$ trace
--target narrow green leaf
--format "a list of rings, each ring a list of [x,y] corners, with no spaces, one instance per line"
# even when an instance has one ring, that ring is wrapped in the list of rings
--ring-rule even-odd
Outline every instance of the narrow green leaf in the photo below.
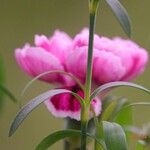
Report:
[[[128,126],[132,124],[132,118],[133,120],[132,115],[132,107],[138,106],[142,106],[140,105],[145,106],[150,106],[150,102],[137,102],[133,103],[125,103],[116,113],[116,115],[115,122],[120,123],[118,124]]]
[[[120,81],[115,81],[117,82],[112,82],[104,84],[105,85],[100,86],[96,89],[94,90],[90,97],[91,100],[95,98],[98,94],[104,92],[106,90],[110,89],[111,88],[123,86],[131,87],[142,90],[150,94],[150,90],[147,89],[142,86],[132,83],[128,82]]]
[[[124,106],[128,103],[126,98],[119,98],[118,100],[117,98],[117,103],[116,107],[112,113],[110,121],[114,121],[116,119],[117,115],[120,115],[117,113],[121,113],[120,112]]]
[[[63,74],[70,77],[72,79],[78,84],[83,91],[84,91],[84,87],[80,81],[80,80],[75,77],[75,76],[70,73],[64,71],[58,70],[52,70],[54,71],[49,71],[42,73],[35,77],[30,81],[29,81],[22,91],[22,94],[21,95],[23,96],[28,88],[34,83],[32,82],[34,82],[42,77],[46,76],[44,75],[57,74]]]
[[[4,86],[4,79],[5,81],[4,77],[5,79],[4,74],[4,67],[1,56],[0,57],[0,109],[2,106],[3,100],[3,96],[6,95],[14,102],[15,102],[16,104],[17,100],[13,94]]]
[[[117,103],[117,100],[113,100],[103,112],[101,118],[103,121],[108,121],[112,115],[113,112],[116,107]]]
[[[92,107],[91,106],[94,118],[94,122],[96,127],[96,135],[98,136],[95,136],[101,139],[103,139],[104,135],[103,130],[103,125],[101,120],[100,122],[98,116],[97,118],[95,111],[94,113],[94,108]]]
[[[91,106],[94,118],[95,128],[96,126],[96,131],[95,135],[98,140],[104,140],[104,131],[103,133],[104,129],[103,131],[103,125],[101,120],[99,123],[99,120],[94,111],[94,108],[92,107]],[[94,149],[97,150],[103,150],[102,144],[101,146],[95,139]],[[105,146],[106,148],[106,145]]]
[[[128,109],[124,109],[121,111],[120,112],[118,111],[120,113],[117,114],[116,112],[116,115],[115,122],[123,126],[130,125],[132,124],[133,120],[133,115],[132,117],[133,112],[131,107],[126,108]],[[124,104],[126,105],[128,104]],[[123,106],[125,107],[127,106]]]
[[[44,93],[34,98],[23,107],[18,113],[12,123],[10,128],[9,135],[10,137],[13,134],[20,125],[30,112],[43,102],[48,99],[49,99],[58,94],[67,93],[69,93],[75,96],[79,101],[81,105],[81,107],[83,106],[83,102],[84,102],[81,97],[77,94],[71,91],[63,89],[54,89],[56,90],[51,90]]]
[[[126,138],[126,136],[122,128],[119,124],[107,122],[105,121],[103,121],[104,130],[105,134],[105,140],[106,146],[108,150],[127,150],[128,148]]]
[[[129,131],[125,130],[126,125],[127,126],[131,126],[133,123],[133,108],[131,107],[126,108],[128,109],[121,109],[125,107],[129,104],[125,99],[120,99],[120,101],[118,101],[118,105],[116,109],[114,110],[116,110],[113,114],[113,121],[119,124],[123,127],[124,131],[125,131],[128,142],[129,144],[131,140],[130,141],[131,133]]]
[[[109,114],[108,112],[108,118],[104,120],[107,120],[105,121],[115,122],[121,125],[122,127],[132,125],[132,108],[130,107],[127,108],[129,109],[122,109],[129,104],[125,98],[114,98],[117,100],[112,100],[107,104],[107,108],[106,106],[102,113],[102,117],[108,110]],[[126,131],[127,139],[130,135],[129,132],[125,130]],[[106,115],[107,117],[107,114]]]
[[[58,141],[63,139],[67,137],[81,136],[81,131],[79,130],[75,130],[69,129],[67,130],[63,130],[57,131],[51,134],[42,140],[38,146],[37,145],[36,150],[45,150],[47,149]],[[98,143],[104,147],[104,150],[107,150],[105,149],[105,145],[104,141],[100,140],[102,141],[95,139],[97,138],[92,135],[88,133],[87,132],[87,136],[96,140]]]
[[[149,106],[150,104],[150,102],[134,102],[136,103],[131,103],[122,108],[123,109],[125,109],[129,107],[132,107],[140,105]]]
[[[0,92],[8,96],[12,101],[16,103],[17,101],[17,100],[13,94],[5,87],[1,85],[0,86]]]
[[[117,97],[113,95],[106,95],[106,96],[103,101],[102,106],[102,111],[106,109],[110,104],[110,103],[116,99],[117,99]]]
[[[118,0],[106,0],[107,3],[110,7],[112,11],[116,17],[122,27],[126,34],[130,37],[131,35],[131,23],[130,19],[126,10]]]
[[[3,62],[1,56],[0,57],[0,84],[3,84],[4,80],[4,67]]]
[[[4,83],[4,67],[3,62],[0,54],[0,85],[3,85]],[[0,89],[0,112],[3,105],[3,95],[4,95],[2,91]]]
[[[140,140],[137,142],[136,149],[137,150],[144,150],[145,148],[146,143],[144,141]]]

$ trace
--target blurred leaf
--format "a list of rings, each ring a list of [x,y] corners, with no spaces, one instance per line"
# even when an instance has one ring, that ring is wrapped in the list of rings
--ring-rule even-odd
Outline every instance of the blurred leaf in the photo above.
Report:
[[[132,107],[134,107],[140,105],[146,106],[150,106],[150,102],[141,102],[129,103],[127,102],[123,104],[121,108],[120,106],[120,110],[119,108],[116,113],[116,117],[115,121],[116,121],[122,125],[124,124],[125,125],[129,125],[129,121],[130,123],[132,119],[131,120],[132,116],[131,118],[132,111]]]
[[[58,141],[67,137],[77,136],[81,136],[81,131],[79,130],[74,130],[71,129],[67,130],[63,130],[57,131],[51,134],[42,140],[38,146],[37,145],[36,150],[44,150],[49,149],[47,148],[51,146]],[[100,145],[104,146],[104,150],[106,150],[104,144],[105,146],[104,141],[100,140],[102,141],[96,139],[93,135],[87,133],[87,136],[96,140]]]
[[[125,102],[127,103],[124,103],[124,105],[121,105],[123,106],[119,108],[121,109],[116,112],[116,116],[115,121],[120,124],[123,125],[131,125],[132,123],[132,107],[134,107],[140,105],[146,106],[150,106],[150,102],[141,102],[129,103]]]
[[[140,139],[137,143],[136,148],[136,150],[144,150],[145,148],[145,142],[141,140]]]
[[[106,0],[107,3],[110,7],[117,19],[125,32],[130,38],[131,35],[131,25],[130,21],[131,22],[127,12],[126,10],[118,0]]]
[[[99,120],[94,111],[94,109],[95,108],[91,107],[93,113],[94,119],[94,121],[96,129],[95,135],[98,140],[104,140],[104,135],[103,124],[101,120],[99,122]],[[94,144],[95,150],[103,150],[104,145],[102,148],[102,144],[101,146],[95,139],[95,146]],[[107,149],[106,146],[105,144],[105,149]]]
[[[104,121],[108,121],[112,115],[113,112],[116,107],[117,103],[117,100],[113,100],[106,108],[102,113],[101,119]]]
[[[79,101],[81,105],[81,108],[84,102],[81,97],[77,94],[71,91],[63,89],[54,89],[56,90],[51,90],[44,93],[34,98],[23,107],[18,113],[12,123],[10,128],[9,135],[10,137],[13,134],[20,125],[30,112],[43,102],[46,100],[51,98],[56,95],[64,93],[69,93],[75,96]]]
[[[115,82],[111,82],[104,84],[100,86],[96,89],[94,90],[90,97],[91,100],[95,98],[98,94],[104,92],[106,90],[110,89],[111,88],[123,86],[131,87],[142,90],[150,94],[150,90],[147,89],[142,86],[132,83],[128,82],[121,81],[117,81]]]
[[[1,56],[0,57],[0,84],[3,84],[4,80],[4,67],[3,62]]]
[[[129,106],[127,105],[129,104],[125,98],[119,98],[119,99],[115,97],[116,100],[112,100],[108,102],[110,103],[107,102],[107,106],[105,106],[105,108],[102,113],[102,117],[104,114],[104,117],[106,112],[106,116],[103,120],[109,121],[111,122],[115,122],[121,125],[123,128],[130,125],[131,126],[133,121],[132,120],[132,110],[131,106],[130,108],[128,107],[128,109],[122,109],[126,106]],[[126,130],[125,129],[127,138],[127,140],[130,136],[130,132]],[[108,115],[107,113],[108,111]]]
[[[127,109],[121,109],[124,107],[128,105],[129,103],[124,99],[120,99],[122,100],[118,101],[118,110],[117,108],[114,114],[114,121],[119,124],[121,125],[125,131],[128,142],[130,143],[130,137],[131,133],[128,131],[124,129],[126,126],[131,126],[133,123],[133,111],[132,107],[128,107]]]
[[[0,85],[3,85],[4,83],[4,68],[1,56],[0,54]],[[4,95],[2,91],[0,89],[0,111],[1,111],[3,104],[3,95]]]
[[[127,131],[131,133],[135,138],[141,140],[146,139],[147,135],[147,133],[145,132],[146,131],[141,128],[139,128],[135,126],[125,126],[125,131]]]
[[[104,130],[105,134],[105,140],[106,146],[108,150],[127,150],[128,148],[126,138],[126,136],[122,128],[119,124],[107,122],[105,121],[103,121]]]
[[[17,101],[17,100],[13,94],[5,87],[1,85],[0,86],[0,92],[8,96],[12,101],[16,103]]]
[[[129,107],[132,107],[140,105],[149,106],[150,104],[150,102],[134,102],[136,103],[131,103],[125,106],[123,109],[125,109]]]
[[[120,99],[118,102],[117,106],[114,113],[113,112],[113,117],[112,119],[116,122],[121,125],[131,125],[133,120],[131,119],[133,119],[132,116],[132,109],[133,108],[129,107],[125,109],[122,109],[129,105],[131,104],[124,99]]]
[[[117,99],[117,97],[113,95],[106,95],[106,96],[103,101],[102,106],[102,111],[106,109],[110,104],[112,102]]]
[[[84,87],[80,81],[80,80],[75,77],[75,76],[70,73],[64,71],[58,70],[52,70],[54,71],[49,71],[42,73],[35,77],[30,81],[29,81],[22,91],[22,95],[21,93],[22,97],[26,91],[33,83],[34,82],[42,77],[46,76],[44,75],[57,74],[63,74],[68,76],[76,82],[84,92]]]

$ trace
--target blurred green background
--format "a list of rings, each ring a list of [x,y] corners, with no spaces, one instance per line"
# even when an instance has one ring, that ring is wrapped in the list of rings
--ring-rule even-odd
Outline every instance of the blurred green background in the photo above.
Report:
[[[56,28],[57,29],[63,30],[73,37],[77,33],[84,27],[88,25],[88,0],[13,0],[0,0],[0,54],[3,58],[5,66],[6,78],[6,86],[19,98],[22,90],[25,85],[30,79],[27,75],[22,72],[16,63],[14,56],[14,49],[17,47],[22,47],[27,42],[33,43],[33,38],[35,34],[43,34],[50,36]],[[55,118],[47,111],[43,105],[31,113],[14,135],[10,139],[8,136],[8,131],[11,122],[16,113],[20,109],[16,105],[7,98],[5,98],[2,114],[0,116],[0,150],[33,150],[40,141],[51,132],[58,129],[63,128],[63,120]],[[126,0],[122,0],[122,2],[127,9],[132,21],[133,28],[132,39],[149,51],[150,49],[150,20],[149,16],[150,12],[150,1],[146,0]],[[96,31],[98,34],[108,36],[108,37],[119,36],[126,38],[126,36],[106,4],[102,0],[97,18],[97,24]],[[121,96],[127,96],[130,101],[148,101],[150,98],[147,94],[141,92],[134,89],[120,88],[119,90],[115,90],[114,94]],[[143,124],[150,121],[149,117],[150,113],[149,107],[137,106],[134,112],[134,124],[138,124],[139,128]],[[37,81],[30,89],[26,95],[24,102],[25,104],[30,99],[48,89],[50,85]],[[150,88],[150,65],[148,65],[144,74],[134,80],[134,82],[143,85],[148,88]],[[60,142],[54,145],[51,149],[61,149],[62,143]]]

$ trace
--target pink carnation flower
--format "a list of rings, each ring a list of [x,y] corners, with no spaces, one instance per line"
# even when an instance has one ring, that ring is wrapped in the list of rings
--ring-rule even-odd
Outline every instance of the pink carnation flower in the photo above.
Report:
[[[104,37],[99,37],[99,36],[95,34],[94,39],[93,60],[93,70],[92,72],[93,76],[92,81],[98,85],[113,81],[124,81],[132,79],[141,73],[142,73],[148,61],[148,55],[145,49],[144,49],[140,47],[135,43],[129,40],[125,40],[120,38],[115,38],[111,39]],[[76,35],[73,41],[73,45],[74,49],[69,55],[66,64],[67,71],[72,73],[84,83],[85,82],[86,72],[87,59],[88,39],[88,35],[89,33],[87,29],[83,29],[80,33]]]
[[[33,77],[48,71],[59,70],[65,71],[71,73],[78,78],[84,83],[86,75],[87,56],[88,42],[88,31],[86,28],[82,31],[72,39],[65,33],[57,30],[52,37],[48,38],[42,34],[41,36],[37,35],[35,37],[35,46],[31,46],[27,44],[22,48],[16,49],[15,53],[16,59],[20,67],[28,74]],[[148,60],[148,55],[146,51],[133,42],[128,40],[124,40],[120,38],[109,39],[105,37],[100,37],[95,34],[94,38],[93,61],[93,66],[92,75],[93,73],[92,83],[96,83],[98,85],[106,83],[112,81],[119,81],[132,79],[141,73],[142,73]],[[68,94],[61,94],[53,97],[45,102],[48,109],[54,116],[61,117],[69,117],[80,121],[80,104],[72,95]],[[50,75],[45,75],[40,79],[50,83],[59,83],[63,87],[77,93],[83,98],[84,94],[75,84],[75,82],[68,77],[60,74],[52,74]],[[101,100],[97,97],[92,101],[92,105],[95,111],[96,115],[99,115],[101,111]],[[92,113],[90,113],[90,117],[92,117]]]

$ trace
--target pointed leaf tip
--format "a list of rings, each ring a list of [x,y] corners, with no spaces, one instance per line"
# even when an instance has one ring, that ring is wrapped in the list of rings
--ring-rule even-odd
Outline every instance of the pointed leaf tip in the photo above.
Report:
[[[103,121],[104,130],[105,134],[105,142],[108,150],[127,150],[128,148],[127,142],[126,140],[126,136],[124,131],[120,125],[118,124],[105,121]]]
[[[126,34],[130,37],[131,35],[131,21],[126,10],[118,0],[106,0],[107,3],[110,7],[112,11],[116,17],[123,29]]]
[[[81,97],[77,94],[71,91],[64,89],[56,89],[54,90],[50,90],[34,98],[23,107],[18,113],[12,123],[9,131],[9,136],[12,136],[14,133],[24,120],[29,114],[31,112],[38,106],[43,102],[48,99],[49,99],[58,94],[67,93],[69,93],[75,96],[79,101],[81,105],[82,108],[83,102],[83,101]]]

